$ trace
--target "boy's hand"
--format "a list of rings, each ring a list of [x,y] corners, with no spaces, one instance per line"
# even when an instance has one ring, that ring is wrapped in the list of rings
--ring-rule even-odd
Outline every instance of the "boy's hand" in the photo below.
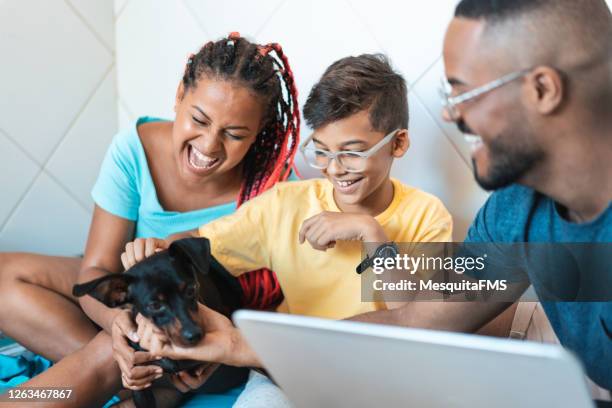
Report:
[[[373,217],[365,214],[359,214],[325,211],[321,213],[305,220],[302,225],[299,232],[299,240],[302,244],[307,240],[314,249],[324,251],[335,246],[336,241],[386,242],[388,239],[383,229]]]

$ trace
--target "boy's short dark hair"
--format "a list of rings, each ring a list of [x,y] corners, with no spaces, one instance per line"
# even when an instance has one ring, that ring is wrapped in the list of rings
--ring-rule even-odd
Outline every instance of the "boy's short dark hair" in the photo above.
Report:
[[[408,111],[407,88],[404,78],[392,68],[387,57],[381,54],[363,54],[356,57],[352,56],[341,59],[333,63],[324,73],[318,82],[311,90],[303,110],[305,120],[308,126],[315,130],[332,122],[343,119],[358,112],[368,109],[371,126],[375,130],[387,133],[399,128],[408,128]]]

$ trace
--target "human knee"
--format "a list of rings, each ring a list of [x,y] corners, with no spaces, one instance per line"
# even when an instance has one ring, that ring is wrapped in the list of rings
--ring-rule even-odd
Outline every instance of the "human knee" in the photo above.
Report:
[[[13,279],[17,276],[18,272],[18,259],[21,255],[17,253],[0,253],[0,285],[5,281],[9,281]]]
[[[11,297],[13,299],[16,291],[15,284],[19,282],[22,277],[21,272],[19,267],[21,254],[13,253],[0,253],[0,303],[5,304],[11,301]]]
[[[104,331],[100,331],[85,347],[87,350],[87,354],[91,356],[97,360],[105,363],[114,362],[113,355],[112,343],[112,339],[110,335]]]

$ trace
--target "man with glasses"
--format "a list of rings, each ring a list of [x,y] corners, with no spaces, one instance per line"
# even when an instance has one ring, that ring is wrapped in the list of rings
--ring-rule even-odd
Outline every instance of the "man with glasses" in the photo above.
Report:
[[[463,0],[458,5],[445,37],[444,56],[447,81],[443,88],[445,119],[456,123],[472,144],[472,157],[475,177],[482,188],[495,191],[479,212],[468,233],[466,242],[612,243],[612,16],[604,0]],[[597,278],[605,296],[594,301],[576,302],[542,301],[542,305],[560,342],[579,356],[592,380],[605,389],[612,390],[612,298],[610,285],[612,270],[607,270],[607,275],[587,276],[592,270],[583,267],[579,282]],[[460,331],[474,331],[508,307],[509,303],[491,302],[433,303],[415,302],[396,310],[371,313],[361,316],[357,320]],[[526,272],[541,299],[545,296],[535,283],[555,276],[556,270],[534,270],[527,268]]]

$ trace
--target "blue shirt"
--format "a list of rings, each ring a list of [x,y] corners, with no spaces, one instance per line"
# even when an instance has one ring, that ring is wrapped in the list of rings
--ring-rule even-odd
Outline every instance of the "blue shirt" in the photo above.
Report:
[[[466,242],[590,242],[612,243],[612,204],[596,219],[587,223],[573,223],[562,218],[553,200],[526,187],[516,185],[494,192],[480,210],[468,232]],[[612,302],[553,302],[543,301],[542,305],[556,334],[563,345],[577,354],[582,361],[589,376],[602,387],[612,390],[612,310]],[[534,275],[542,270],[526,270],[532,282],[546,278]],[[533,285],[537,292],[539,286]]]
[[[143,117],[138,119],[134,126],[124,131],[119,132],[114,138],[106,154],[97,180],[92,191],[93,200],[101,208],[114,215],[136,222],[135,237],[153,237],[164,238],[175,233],[191,230],[218,218],[233,213],[236,208],[236,201],[221,205],[185,212],[165,211],[160,204],[144,150],[137,131],[138,125],[149,122],[163,121],[157,118]]]

